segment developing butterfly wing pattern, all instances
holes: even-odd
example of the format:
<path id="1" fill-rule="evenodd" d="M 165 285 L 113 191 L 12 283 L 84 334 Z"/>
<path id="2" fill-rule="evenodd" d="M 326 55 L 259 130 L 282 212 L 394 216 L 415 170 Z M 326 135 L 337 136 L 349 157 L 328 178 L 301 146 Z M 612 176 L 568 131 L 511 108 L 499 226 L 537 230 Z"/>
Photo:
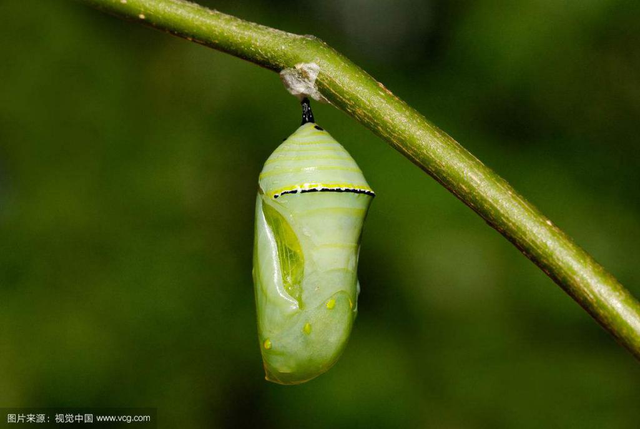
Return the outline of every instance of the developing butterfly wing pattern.
<path id="1" fill-rule="evenodd" d="M 303 125 L 277 148 L 267 161 L 259 179 L 259 191 L 256 202 L 256 222 L 254 256 L 254 279 L 260 344 L 267 380 L 282 384 L 298 384 L 317 377 L 335 364 L 345 347 L 356 315 L 358 291 L 357 266 L 362 228 L 373 194 L 362 173 L 347 151 L 324 130 L 313 123 L 303 121 Z"/>

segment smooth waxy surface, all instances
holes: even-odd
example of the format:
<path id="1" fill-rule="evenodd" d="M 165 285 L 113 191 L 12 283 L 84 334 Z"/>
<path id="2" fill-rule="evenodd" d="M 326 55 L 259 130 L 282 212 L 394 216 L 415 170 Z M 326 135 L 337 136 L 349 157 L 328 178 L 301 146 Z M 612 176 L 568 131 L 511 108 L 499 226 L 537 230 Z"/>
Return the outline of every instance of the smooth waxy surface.
<path id="1" fill-rule="evenodd" d="M 361 232 L 366 213 L 372 198 L 372 192 L 356 163 L 341 145 L 326 132 L 310 123 L 302 126 L 273 153 L 260 176 L 260 189 L 256 204 L 256 231 L 254 255 L 254 278 L 260 343 L 267 379 L 282 384 L 295 384 L 310 380 L 326 371 L 337 361 L 347 342 L 356 315 L 358 290 L 357 267 Z"/>

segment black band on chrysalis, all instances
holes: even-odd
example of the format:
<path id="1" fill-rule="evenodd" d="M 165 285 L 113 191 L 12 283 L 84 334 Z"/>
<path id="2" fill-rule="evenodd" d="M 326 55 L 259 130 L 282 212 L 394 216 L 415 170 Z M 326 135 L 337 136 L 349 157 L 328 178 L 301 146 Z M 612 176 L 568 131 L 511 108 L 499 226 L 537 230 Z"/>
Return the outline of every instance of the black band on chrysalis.
<path id="1" fill-rule="evenodd" d="M 315 123 L 310 103 L 309 99 L 305 97 L 301 102 L 302 110 L 302 121 L 301 125 L 303 125 L 307 123 Z"/>

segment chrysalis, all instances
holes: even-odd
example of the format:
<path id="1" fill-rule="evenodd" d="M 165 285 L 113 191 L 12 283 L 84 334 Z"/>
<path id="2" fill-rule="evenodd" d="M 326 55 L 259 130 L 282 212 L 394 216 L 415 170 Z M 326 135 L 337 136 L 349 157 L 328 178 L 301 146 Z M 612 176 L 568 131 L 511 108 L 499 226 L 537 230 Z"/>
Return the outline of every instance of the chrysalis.
<path id="1" fill-rule="evenodd" d="M 267 380 L 282 384 L 299 384 L 314 378 L 328 370 L 336 362 L 346 345 L 357 310 L 358 284 L 357 267 L 362 226 L 374 194 L 356 163 L 346 150 L 314 121 L 309 102 L 306 98 L 302 103 L 303 111 L 302 125 L 276 149 L 266 162 L 260 175 L 257 200 L 253 272 L 260 346 Z"/>

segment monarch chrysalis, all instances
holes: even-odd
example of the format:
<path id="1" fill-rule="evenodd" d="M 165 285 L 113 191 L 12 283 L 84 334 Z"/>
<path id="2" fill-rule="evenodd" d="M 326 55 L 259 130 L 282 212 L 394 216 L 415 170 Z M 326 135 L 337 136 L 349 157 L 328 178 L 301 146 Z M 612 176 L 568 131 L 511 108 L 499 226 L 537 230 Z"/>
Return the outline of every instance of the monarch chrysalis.
<path id="1" fill-rule="evenodd" d="M 357 310 L 358 287 L 357 268 L 362 227 L 374 193 L 367 183 L 360 169 L 346 150 L 314 121 L 309 102 L 304 98 L 302 125 L 276 149 L 266 162 L 260 175 L 257 199 L 253 273 L 260 345 L 267 380 L 282 384 L 296 384 L 305 382 L 325 372 L 336 362 L 346 345 Z"/>

